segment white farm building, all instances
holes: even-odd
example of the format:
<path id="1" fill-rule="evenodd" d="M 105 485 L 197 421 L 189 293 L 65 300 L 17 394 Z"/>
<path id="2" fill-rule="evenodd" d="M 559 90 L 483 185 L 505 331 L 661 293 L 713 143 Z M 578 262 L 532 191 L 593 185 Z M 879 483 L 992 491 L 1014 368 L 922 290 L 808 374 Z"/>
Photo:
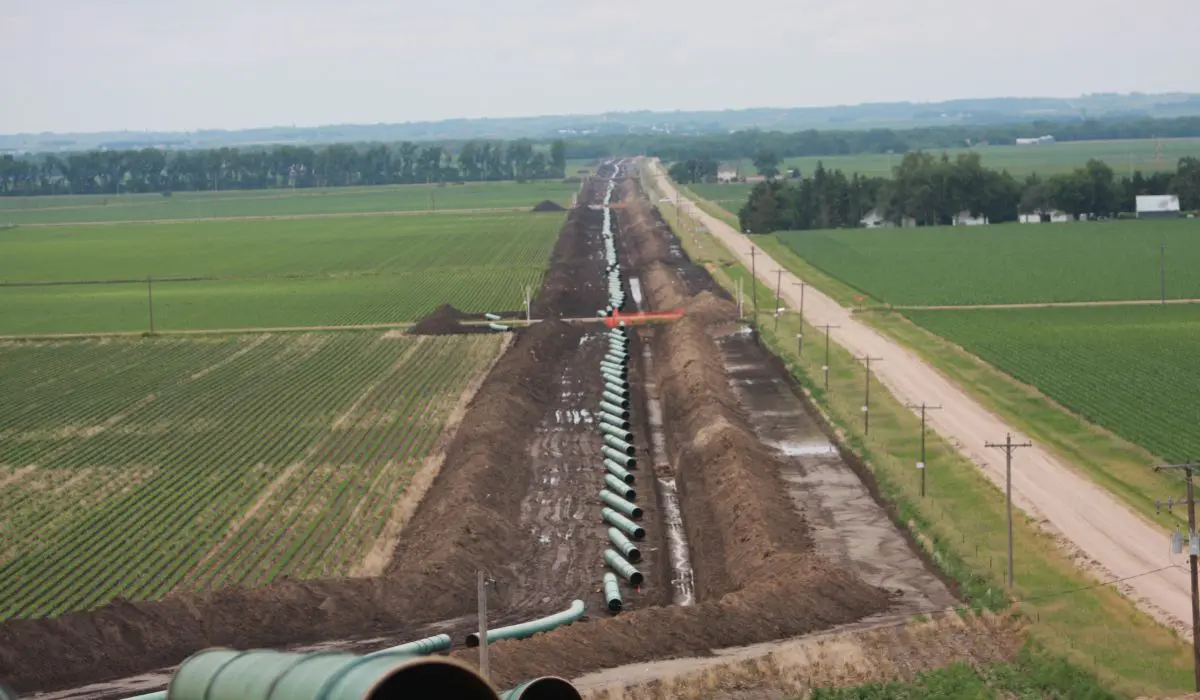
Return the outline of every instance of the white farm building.
<path id="1" fill-rule="evenodd" d="M 1137 218 L 1175 218 L 1179 216 L 1180 208 L 1180 203 L 1177 195 L 1138 195 L 1136 199 L 1136 210 Z"/>

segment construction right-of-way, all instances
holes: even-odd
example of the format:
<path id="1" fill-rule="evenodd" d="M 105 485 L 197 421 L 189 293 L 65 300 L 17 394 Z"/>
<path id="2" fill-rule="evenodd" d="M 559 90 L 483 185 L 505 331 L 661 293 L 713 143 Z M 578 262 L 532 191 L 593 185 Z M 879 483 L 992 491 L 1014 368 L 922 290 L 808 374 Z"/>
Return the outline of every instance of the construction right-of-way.
<path id="1" fill-rule="evenodd" d="M 1124 506 L 1110 493 L 1070 468 L 1037 444 L 1013 454 L 1012 487 L 1014 505 L 1094 562 L 1100 576 L 1127 580 L 1133 602 L 1165 624 L 1179 627 L 1191 614 L 1188 573 L 1185 567 L 1174 566 L 1169 553 L 1167 533 Z M 928 414 L 928 426 L 959 449 L 1003 489 L 1006 469 L 1004 454 L 987 446 L 1012 434 L 1014 441 L 1025 442 L 1026 438 L 904 346 L 864 324 L 829 297 L 808 284 L 804 308 L 806 321 L 814 326 L 832 325 L 832 340 L 856 356 L 881 357 L 887 360 L 871 367 L 875 377 L 899 400 L 911 405 L 941 405 L 943 409 Z M 794 308 L 799 307 L 800 279 L 779 265 L 747 236 L 706 212 L 678 192 L 656 160 L 643 160 L 661 194 L 675 201 L 692 203 L 683 210 L 713 235 L 766 285 L 780 287 L 782 299 Z"/>

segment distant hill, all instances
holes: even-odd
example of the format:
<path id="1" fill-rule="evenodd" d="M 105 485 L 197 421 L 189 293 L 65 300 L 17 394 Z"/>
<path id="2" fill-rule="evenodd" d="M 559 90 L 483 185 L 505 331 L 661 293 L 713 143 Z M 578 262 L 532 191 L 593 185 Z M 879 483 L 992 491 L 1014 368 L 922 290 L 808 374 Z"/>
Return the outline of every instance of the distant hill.
<path id="1" fill-rule="evenodd" d="M 497 139 L 575 137 L 590 135 L 647 134 L 703 135 L 750 129 L 783 131 L 887 128 L 900 129 L 927 126 L 969 125 L 1125 117 L 1165 118 L 1200 114 L 1200 94 L 1182 93 L 1100 93 L 1071 98 L 1010 97 L 954 100 L 932 103 L 895 102 L 843 106 L 664 112 L 640 111 L 585 115 L 564 115 L 490 119 L 455 119 L 432 122 L 258 128 L 239 130 L 201 130 L 189 132 L 145 132 L 51 133 L 0 135 L 0 153 L 15 153 L 156 147 L 181 149 L 278 144 L 307 144 L 349 142 L 446 141 L 488 138 Z"/>

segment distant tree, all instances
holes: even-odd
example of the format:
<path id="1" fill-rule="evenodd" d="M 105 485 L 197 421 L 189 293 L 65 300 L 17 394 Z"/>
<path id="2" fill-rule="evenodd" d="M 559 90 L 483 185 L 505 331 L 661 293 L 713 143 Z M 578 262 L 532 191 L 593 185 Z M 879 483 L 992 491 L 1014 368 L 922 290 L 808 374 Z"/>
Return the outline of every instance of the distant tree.
<path id="1" fill-rule="evenodd" d="M 759 175 L 769 179 L 777 177 L 780 172 L 778 165 L 781 161 L 778 155 L 771 151 L 762 151 L 753 157 L 753 163 Z"/>
<path id="2" fill-rule="evenodd" d="M 556 139 L 551 143 L 550 150 L 550 166 L 552 170 L 551 177 L 564 177 L 566 172 L 566 143 L 561 139 Z"/>
<path id="3" fill-rule="evenodd" d="M 1181 208 L 1187 210 L 1193 210 L 1200 209 L 1200 158 L 1187 157 L 1180 159 L 1175 176 L 1171 180 L 1169 188 L 1171 192 L 1179 196 Z"/>

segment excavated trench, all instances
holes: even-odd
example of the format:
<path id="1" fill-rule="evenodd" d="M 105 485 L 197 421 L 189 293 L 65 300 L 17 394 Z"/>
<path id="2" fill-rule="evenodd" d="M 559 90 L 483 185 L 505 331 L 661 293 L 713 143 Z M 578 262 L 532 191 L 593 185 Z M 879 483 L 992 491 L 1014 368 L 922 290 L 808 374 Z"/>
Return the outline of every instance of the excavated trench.
<path id="1" fill-rule="evenodd" d="M 9 622 L 0 625 L 0 674 L 22 690 L 60 687 L 163 667 L 207 646 L 282 646 L 326 640 L 319 647 L 372 650 L 435 632 L 451 633 L 457 643 L 474 626 L 475 572 L 482 567 L 496 580 L 489 606 L 493 627 L 564 609 L 573 597 L 585 600 L 589 615 L 577 623 L 526 639 L 490 645 L 491 677 L 501 687 L 538 675 L 573 677 L 601 668 L 789 637 L 855 621 L 908 601 L 895 580 L 858 567 L 854 556 L 834 545 L 828 531 L 841 531 L 840 515 L 817 501 L 833 481 L 827 475 L 804 482 L 820 465 L 776 447 L 806 436 L 772 432 L 762 416 L 796 407 L 776 405 L 785 397 L 744 391 L 729 380 L 751 362 L 734 342 L 719 339 L 734 320 L 733 304 L 702 268 L 692 264 L 632 180 L 621 180 L 616 233 L 628 295 L 638 308 L 688 310 L 683 320 L 630 332 L 631 417 L 640 464 L 636 486 L 647 536 L 639 568 L 647 577 L 639 591 L 622 584 L 627 609 L 614 617 L 605 611 L 601 584 L 606 527 L 599 517 L 602 467 L 594 413 L 601 380 L 594 369 L 603 350 L 602 326 L 548 320 L 521 332 L 481 387 L 447 453 L 446 464 L 404 533 L 387 574 L 372 580 L 287 582 L 256 591 L 233 590 L 203 599 L 177 598 L 155 603 L 120 603 L 66 620 Z M 603 213 L 587 206 L 602 197 L 603 179 L 587 181 L 554 250 L 551 269 L 533 306 L 535 318 L 592 317 L 606 299 L 599 234 Z M 114 686 L 62 697 L 112 697 Z M 451 653 L 473 662 L 477 652 L 459 649 Z M 154 687 L 125 685 L 139 693 Z"/>

